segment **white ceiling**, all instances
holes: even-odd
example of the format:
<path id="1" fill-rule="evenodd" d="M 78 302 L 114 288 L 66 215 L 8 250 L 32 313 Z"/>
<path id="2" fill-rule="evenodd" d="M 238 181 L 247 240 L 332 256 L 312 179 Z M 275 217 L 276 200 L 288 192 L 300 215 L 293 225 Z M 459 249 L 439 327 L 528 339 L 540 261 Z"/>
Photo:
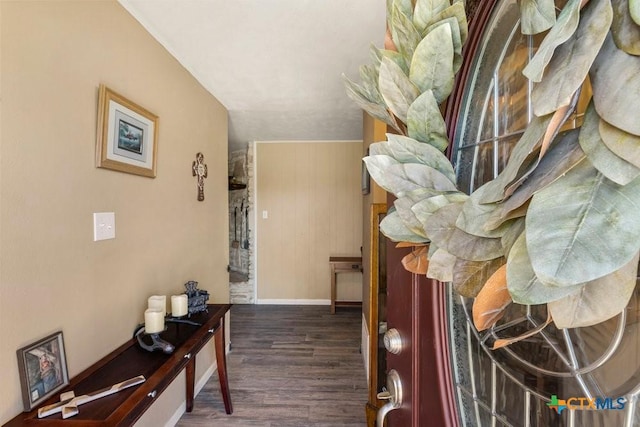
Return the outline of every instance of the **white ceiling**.
<path id="1" fill-rule="evenodd" d="M 346 96 L 341 77 L 342 72 L 357 82 L 359 65 L 370 63 L 369 48 L 371 43 L 382 47 L 384 37 L 386 4 L 385 0 L 120 0 L 118 1 L 208 90 L 229 110 L 229 150 L 233 151 L 244 147 L 248 141 L 357 140 L 362 138 L 362 111 Z"/>

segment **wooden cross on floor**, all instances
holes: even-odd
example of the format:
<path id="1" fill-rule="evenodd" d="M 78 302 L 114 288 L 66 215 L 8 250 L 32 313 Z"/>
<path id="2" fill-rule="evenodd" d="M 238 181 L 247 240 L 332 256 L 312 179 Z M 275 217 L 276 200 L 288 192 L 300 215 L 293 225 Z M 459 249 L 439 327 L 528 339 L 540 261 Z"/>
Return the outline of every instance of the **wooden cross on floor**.
<path id="1" fill-rule="evenodd" d="M 204 180 L 207 176 L 207 166 L 204 162 L 204 155 L 201 153 L 197 153 L 196 158 L 192 165 L 192 172 L 193 176 L 197 176 L 198 197 L 197 198 L 198 201 L 204 201 Z"/>

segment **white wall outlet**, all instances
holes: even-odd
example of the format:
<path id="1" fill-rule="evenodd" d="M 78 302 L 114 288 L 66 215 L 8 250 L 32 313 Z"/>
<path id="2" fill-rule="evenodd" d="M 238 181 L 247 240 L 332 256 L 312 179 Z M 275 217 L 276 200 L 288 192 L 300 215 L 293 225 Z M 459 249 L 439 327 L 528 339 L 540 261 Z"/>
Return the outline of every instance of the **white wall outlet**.
<path id="1" fill-rule="evenodd" d="M 267 210 L 263 210 L 262 213 L 262 218 L 264 219 L 268 219 L 268 212 Z"/>
<path id="2" fill-rule="evenodd" d="M 101 213 L 93 213 L 94 225 L 94 241 L 104 240 L 109 239 L 115 239 L 115 212 L 103 212 Z"/>

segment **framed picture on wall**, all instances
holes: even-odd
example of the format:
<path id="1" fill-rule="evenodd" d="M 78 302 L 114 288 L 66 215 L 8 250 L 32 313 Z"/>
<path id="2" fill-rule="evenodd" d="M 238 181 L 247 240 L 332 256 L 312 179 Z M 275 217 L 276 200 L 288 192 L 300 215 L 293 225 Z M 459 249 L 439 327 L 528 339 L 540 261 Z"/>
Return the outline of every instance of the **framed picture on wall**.
<path id="1" fill-rule="evenodd" d="M 364 160 L 363 160 L 361 164 L 362 171 L 361 172 L 361 186 L 362 194 L 367 196 L 370 192 L 370 176 Z M 367 147 L 366 156 L 369 156 L 369 150 Z"/>
<path id="2" fill-rule="evenodd" d="M 53 334 L 17 350 L 18 365 L 22 391 L 24 410 L 29 411 L 67 385 L 69 381 L 62 331 Z"/>
<path id="3" fill-rule="evenodd" d="M 105 168 L 148 177 L 155 178 L 156 174 L 156 164 L 158 125 L 158 117 L 152 113 L 108 88 L 104 85 L 100 85 L 99 92 L 98 118 L 96 152 L 96 167 Z"/>

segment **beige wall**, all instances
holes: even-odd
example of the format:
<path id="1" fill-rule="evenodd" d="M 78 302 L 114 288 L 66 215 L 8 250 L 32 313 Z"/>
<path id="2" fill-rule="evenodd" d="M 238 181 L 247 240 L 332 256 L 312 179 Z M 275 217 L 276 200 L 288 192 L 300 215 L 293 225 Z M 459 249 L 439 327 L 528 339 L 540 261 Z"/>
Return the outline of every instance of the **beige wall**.
<path id="1" fill-rule="evenodd" d="M 330 256 L 360 256 L 362 243 L 362 214 L 361 175 L 362 142 L 256 143 L 256 187 L 257 295 L 259 302 L 307 302 L 327 303 L 330 299 L 330 269 L 328 261 Z M 338 277 L 338 299 L 360 301 L 362 292 L 362 277 L 360 273 L 340 273 Z M 268 211 L 268 219 L 263 219 L 263 211 Z"/>
<path id="2" fill-rule="evenodd" d="M 0 424 L 23 410 L 15 350 L 58 329 L 64 332 L 69 372 L 73 376 L 131 337 L 135 325 L 142 321 L 148 295 L 180 293 L 186 280 L 196 280 L 212 294 L 212 302 L 228 302 L 227 177 L 227 113 L 223 106 L 210 95 L 115 1 L 0 1 L 0 96 L 1 102 L 0 163 L 0 364 L 2 368 Z M 159 116 L 158 168 L 155 180 L 94 167 L 98 85 L 103 83 Z M 92 242 L 92 212 L 114 211 L 116 216 L 116 240 Z M 191 163 L 199 151 L 204 153 L 209 173 L 205 186 L 205 201 L 198 203 L 195 179 L 191 176 Z M 167 396 L 170 401 L 179 403 L 183 397 Z"/>

